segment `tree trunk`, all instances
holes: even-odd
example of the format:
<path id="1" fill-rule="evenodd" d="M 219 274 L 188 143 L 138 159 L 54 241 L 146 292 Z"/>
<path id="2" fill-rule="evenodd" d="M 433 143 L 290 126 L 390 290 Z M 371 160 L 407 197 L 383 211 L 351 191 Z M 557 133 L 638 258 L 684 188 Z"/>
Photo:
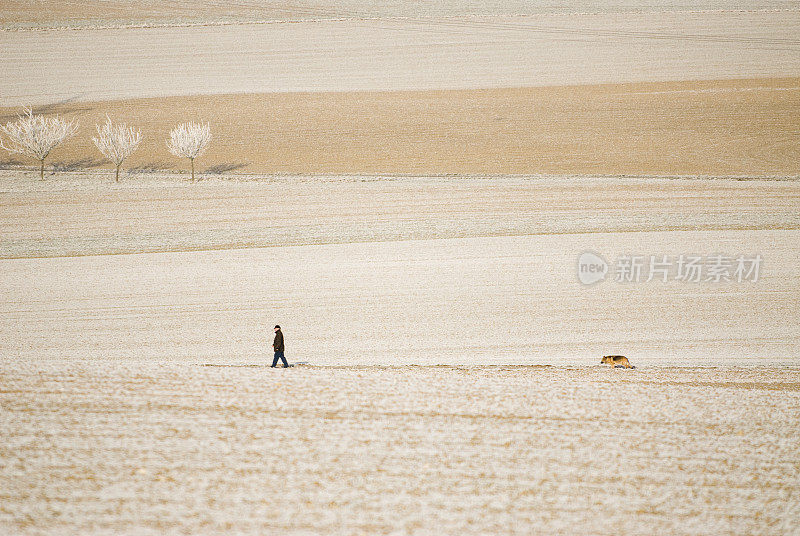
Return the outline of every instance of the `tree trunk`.
<path id="1" fill-rule="evenodd" d="M 116 173 L 115 180 L 118 184 L 119 180 L 119 175 L 121 163 L 116 166 Z"/>
<path id="2" fill-rule="evenodd" d="M 44 178 L 44 160 L 43 158 L 40 162 L 40 180 L 43 180 Z"/>
<path id="3" fill-rule="evenodd" d="M 195 178 L 194 173 L 194 158 L 190 159 L 191 163 L 191 181 L 194 182 Z"/>

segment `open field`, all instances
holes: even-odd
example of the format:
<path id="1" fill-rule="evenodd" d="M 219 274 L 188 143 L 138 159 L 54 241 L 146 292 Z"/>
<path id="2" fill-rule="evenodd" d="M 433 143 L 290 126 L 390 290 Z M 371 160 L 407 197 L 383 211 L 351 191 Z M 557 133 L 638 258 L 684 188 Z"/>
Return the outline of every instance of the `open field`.
<path id="1" fill-rule="evenodd" d="M 40 182 L 10 173 L 3 181 L 0 255 L 11 258 L 1 261 L 0 354 L 21 359 L 131 359 L 135 358 L 246 363 L 264 356 L 270 322 L 288 326 L 291 358 L 320 364 L 477 363 L 536 363 L 576 359 L 594 362 L 602 353 L 626 353 L 658 363 L 795 363 L 800 342 L 800 220 L 800 182 L 788 181 L 526 178 L 275 179 L 242 181 L 217 180 L 194 184 L 168 177 L 110 185 L 105 177 Z M 758 282 L 690 283 L 676 281 L 623 284 L 612 281 L 586 288 L 576 280 L 576 257 L 585 250 L 597 251 L 612 263 L 619 255 L 763 255 L 764 267 Z"/>
<path id="2" fill-rule="evenodd" d="M 603 234 L 634 238 L 640 233 L 767 231 L 794 233 L 800 230 L 800 180 L 672 179 L 565 177 L 465 177 L 287 176 L 265 177 L 251 176 L 213 177 L 192 184 L 185 176 L 143 173 L 127 177 L 117 185 L 107 172 L 62 172 L 41 182 L 33 172 L 1 171 L 0 176 L 0 259 L 218 250 L 374 242 L 551 235 L 571 235 L 590 238 Z"/>
<path id="3" fill-rule="evenodd" d="M 797 176 L 800 172 L 800 10 L 781 11 L 782 5 L 761 3 L 752 11 L 738 11 L 723 1 L 704 6 L 715 11 L 683 11 L 679 4 L 660 6 L 608 5 L 601 13 L 572 4 L 542 5 L 539 13 L 526 3 L 473 6 L 469 3 L 442 3 L 441 9 L 471 15 L 452 18 L 445 13 L 387 18 L 324 16 L 300 22 L 0 32 L 0 119 L 7 122 L 27 104 L 44 113 L 59 112 L 82 122 L 78 136 L 54 152 L 51 160 L 64 169 L 103 166 L 90 140 L 95 125 L 107 115 L 143 128 L 145 144 L 128 165 L 153 170 L 181 166 L 164 149 L 168 129 L 185 120 L 209 121 L 215 137 L 210 152 L 199 164 L 213 172 L 328 174 L 544 174 Z M 148 1 L 118 5 L 165 17 L 184 17 L 188 4 L 179 2 L 158 12 Z M 302 4 L 269 4 L 268 9 L 315 13 L 318 7 Z M 210 21 L 218 3 L 196 3 L 200 19 Z M 4 167 L 30 164 L 21 158 L 7 157 Z M 70 23 L 81 18 L 55 11 L 52 16 Z M 68 13 L 87 4 L 71 2 L 64 6 Z M 246 1 L 236 9 L 262 9 Z"/>
<path id="4" fill-rule="evenodd" d="M 611 13 L 469 18 L 464 20 L 441 19 L 313 21 L 289 24 L 246 24 L 215 26 L 62 30 L 27 32 L 0 31 L 0 106 L 41 105 L 70 99 L 89 101 L 184 95 L 288 92 L 434 90 L 583 85 L 608 83 L 794 77 L 800 77 L 800 10 L 785 12 Z"/>
<path id="5" fill-rule="evenodd" d="M 533 15 L 563 13 L 656 13 L 668 11 L 741 11 L 743 5 L 735 0 L 703 0 L 687 3 L 677 0 L 650 3 L 639 0 L 607 0 L 600 5 L 590 0 L 574 0 L 554 2 L 529 2 L 522 0 L 442 0 L 435 2 L 410 2 L 406 0 L 386 0 L 379 2 L 360 0 L 339 0 L 334 3 L 324 0 L 265 1 L 259 0 L 238 0 L 234 2 L 221 2 L 217 0 L 177 0 L 167 3 L 150 0 L 103 0 L 101 9 L 92 0 L 37 0 L 34 7 L 27 0 L 5 0 L 0 15 L 0 29 L 84 28 L 100 26 L 165 25 L 209 24 L 254 21 L 290 21 L 344 19 L 501 16 Z M 747 10 L 776 11 L 797 11 L 797 4 L 791 0 L 762 0 L 747 4 Z"/>
<path id="6" fill-rule="evenodd" d="M 24 105 L 81 122 L 78 134 L 51 153 L 44 181 L 24 157 L 0 153 L 0 535 L 405 534 L 790 535 L 800 523 L 800 8 L 789 0 L 688 2 L 495 0 L 286 2 L 194 0 L 4 1 L 0 13 L 0 122 L 12 121 Z M 106 116 L 141 127 L 145 139 L 116 184 L 90 139 Z M 214 138 L 193 184 L 164 144 L 170 128 L 189 119 L 210 123 Z M 291 369 L 270 369 L 272 325 L 284 328 Z M 591 286 L 578 281 L 578 258 L 589 251 L 608 276 Z M 678 267 L 695 254 L 704 261 L 697 281 L 680 281 Z M 626 354 L 637 368 L 623 371 L 599 366 L 603 354 Z M 733 271 L 744 257 L 760 261 L 756 275 Z M 642 271 L 625 282 L 625 260 L 638 262 Z M 728 268 L 719 282 L 711 275 L 715 260 Z"/>
<path id="7" fill-rule="evenodd" d="M 717 81 L 620 84 L 588 86 L 433 91 L 385 92 L 280 93 L 240 95 L 211 95 L 62 104 L 45 108 L 81 122 L 79 135 L 54 151 L 49 161 L 60 168 L 107 167 L 91 141 L 96 124 L 104 122 L 106 116 L 142 127 L 145 138 L 139 151 L 124 165 L 129 168 L 160 169 L 187 169 L 188 163 L 170 156 L 164 143 L 170 129 L 183 120 L 209 121 L 215 137 L 207 154 L 198 160 L 199 169 L 210 172 L 291 173 L 497 174 L 512 173 L 670 175 L 800 176 L 800 78 Z M 15 154 L 4 159 L 5 166 L 31 164 Z M 0 109 L 0 121 L 10 121 L 20 109 Z"/>
<path id="8" fill-rule="evenodd" d="M 591 367 L 299 367 L 285 371 L 259 367 L 209 367 L 173 362 L 63 360 L 0 359 L 0 425 L 4 431 L 0 452 L 0 529 L 9 534 L 451 534 L 559 534 L 786 535 L 795 533 L 800 513 L 800 371 L 796 368 L 642 368 L 629 372 Z"/>

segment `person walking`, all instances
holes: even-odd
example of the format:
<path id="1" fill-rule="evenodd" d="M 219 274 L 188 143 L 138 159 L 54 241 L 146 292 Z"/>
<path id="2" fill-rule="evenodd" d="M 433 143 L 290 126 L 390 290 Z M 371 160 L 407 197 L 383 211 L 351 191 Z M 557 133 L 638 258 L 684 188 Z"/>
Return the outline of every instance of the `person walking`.
<path id="1" fill-rule="evenodd" d="M 289 367 L 288 363 L 284 355 L 284 338 L 280 326 L 276 325 L 274 329 L 275 337 L 273 342 L 274 356 L 273 362 L 271 366 L 272 368 L 276 367 L 279 359 L 283 362 L 283 367 L 285 368 Z"/>

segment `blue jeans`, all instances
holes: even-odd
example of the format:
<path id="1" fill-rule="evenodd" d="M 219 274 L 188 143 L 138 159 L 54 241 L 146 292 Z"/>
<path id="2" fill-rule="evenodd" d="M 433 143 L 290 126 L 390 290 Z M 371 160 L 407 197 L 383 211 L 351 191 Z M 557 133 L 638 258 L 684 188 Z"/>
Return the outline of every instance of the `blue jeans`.
<path id="1" fill-rule="evenodd" d="M 284 355 L 284 351 L 275 351 L 274 355 L 274 359 L 271 367 L 275 367 L 277 365 L 279 358 L 283 363 L 283 367 L 288 367 L 288 363 Z"/>

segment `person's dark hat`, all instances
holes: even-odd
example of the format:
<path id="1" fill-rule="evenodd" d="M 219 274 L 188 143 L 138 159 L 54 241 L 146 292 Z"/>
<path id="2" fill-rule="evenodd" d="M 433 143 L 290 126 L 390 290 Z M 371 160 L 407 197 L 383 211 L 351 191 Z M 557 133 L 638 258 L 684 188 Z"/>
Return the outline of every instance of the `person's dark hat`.
<path id="1" fill-rule="evenodd" d="M 275 325 L 276 330 L 277 329 L 280 329 L 280 326 L 279 325 Z"/>

